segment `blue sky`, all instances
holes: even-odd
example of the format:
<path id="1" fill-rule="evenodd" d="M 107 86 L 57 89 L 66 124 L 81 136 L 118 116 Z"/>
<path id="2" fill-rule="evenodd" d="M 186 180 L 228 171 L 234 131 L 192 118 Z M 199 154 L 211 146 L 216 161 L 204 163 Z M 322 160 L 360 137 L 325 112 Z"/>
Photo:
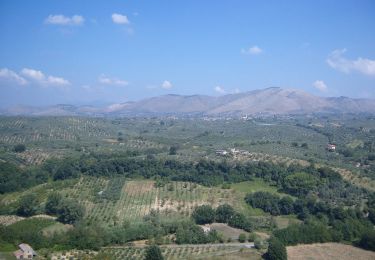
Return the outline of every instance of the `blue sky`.
<path id="1" fill-rule="evenodd" d="M 60 103 L 81 104 L 99 104 L 123 102 L 164 94 L 192 94 L 221 95 L 270 87 L 297 88 L 322 96 L 375 97 L 375 1 L 354 0 L 350 1 L 223 1 L 119 1 L 40 0 L 36 1 L 0 0 L 0 86 L 2 107 L 18 104 L 45 105 Z"/>

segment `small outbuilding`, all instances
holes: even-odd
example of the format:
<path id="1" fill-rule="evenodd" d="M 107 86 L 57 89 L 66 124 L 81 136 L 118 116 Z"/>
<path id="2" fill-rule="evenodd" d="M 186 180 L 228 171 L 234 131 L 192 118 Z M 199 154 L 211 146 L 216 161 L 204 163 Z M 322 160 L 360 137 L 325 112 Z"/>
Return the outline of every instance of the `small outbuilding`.
<path id="1" fill-rule="evenodd" d="M 335 152 L 336 150 L 336 145 L 334 144 L 328 144 L 327 146 L 327 150 L 331 152 Z"/>
<path id="2" fill-rule="evenodd" d="M 18 245 L 19 249 L 13 253 L 17 260 L 18 259 L 32 259 L 36 256 L 37 256 L 36 252 L 33 250 L 31 246 L 25 243 L 23 243 Z"/>

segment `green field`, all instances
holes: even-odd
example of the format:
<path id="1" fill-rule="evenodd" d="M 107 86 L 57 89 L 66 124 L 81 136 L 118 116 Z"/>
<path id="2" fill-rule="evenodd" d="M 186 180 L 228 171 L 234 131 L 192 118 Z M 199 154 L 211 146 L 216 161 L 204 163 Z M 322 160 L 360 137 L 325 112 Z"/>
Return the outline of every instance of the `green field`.
<path id="1" fill-rule="evenodd" d="M 271 186 L 260 179 L 254 179 L 253 181 L 249 181 L 231 184 L 231 188 L 234 189 L 234 190 L 246 193 L 251 193 L 259 191 L 264 191 L 272 193 L 280 194 L 282 194 L 277 191 L 277 187 Z"/>

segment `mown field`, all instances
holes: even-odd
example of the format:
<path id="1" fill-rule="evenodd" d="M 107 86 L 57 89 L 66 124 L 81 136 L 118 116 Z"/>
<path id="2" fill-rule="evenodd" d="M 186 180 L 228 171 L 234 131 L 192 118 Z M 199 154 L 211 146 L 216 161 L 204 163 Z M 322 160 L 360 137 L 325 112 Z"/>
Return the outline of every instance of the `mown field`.
<path id="1" fill-rule="evenodd" d="M 370 251 L 361 249 L 350 245 L 341 244 L 337 243 L 325 243 L 321 244 L 317 244 L 303 245 L 291 246 L 287 247 L 288 260 L 340 260 L 353 260 L 351 259 L 370 260 L 375 259 L 375 252 Z"/>

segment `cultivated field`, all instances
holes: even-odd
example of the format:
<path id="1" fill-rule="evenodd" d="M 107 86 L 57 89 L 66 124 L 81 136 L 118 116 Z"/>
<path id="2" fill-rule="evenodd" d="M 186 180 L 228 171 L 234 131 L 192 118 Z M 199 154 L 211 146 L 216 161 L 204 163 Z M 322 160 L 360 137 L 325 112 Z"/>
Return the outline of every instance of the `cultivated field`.
<path id="1" fill-rule="evenodd" d="M 152 210 L 155 210 L 170 216 L 178 215 L 183 216 L 189 216 L 194 208 L 199 205 L 205 204 L 209 204 L 215 207 L 221 204 L 228 203 L 243 211 L 248 208 L 243 201 L 244 193 L 229 189 L 223 189 L 216 187 L 209 188 L 197 184 L 186 182 L 172 182 L 168 183 L 163 187 L 155 187 L 154 181 L 144 180 L 125 180 L 122 189 L 119 191 L 118 200 L 114 200 L 102 199 L 100 193 L 104 194 L 109 191 L 108 187 L 109 181 L 103 178 L 83 177 L 74 185 L 61 191 L 64 196 L 75 199 L 84 205 L 86 209 L 86 217 L 90 220 L 111 225 L 119 224 L 125 221 L 135 222 L 140 220 Z"/>
<path id="2" fill-rule="evenodd" d="M 351 260 L 355 259 L 360 260 L 371 260 L 375 259 L 375 252 L 364 250 L 350 245 L 346 245 L 337 243 L 325 243 L 321 244 L 315 244 L 305 245 L 291 246 L 287 247 L 288 260 L 335 260 Z"/>
<path id="3" fill-rule="evenodd" d="M 168 245 L 160 246 L 162 253 L 166 260 L 191 259 L 261 259 L 260 253 L 253 249 L 246 249 L 243 245 L 233 244 L 235 245 L 225 244 L 206 245 Z M 81 259 L 98 257 L 96 259 L 119 259 L 140 260 L 144 258 L 145 250 L 146 247 L 128 247 L 111 247 L 103 248 L 98 254 L 93 252 L 73 251 L 61 253 L 56 253 L 52 255 L 51 259 L 55 260 L 66 259 Z M 235 258 L 230 258 L 234 256 L 238 256 Z"/>
<path id="4" fill-rule="evenodd" d="M 259 180 L 236 184 L 230 189 L 223 189 L 220 187 L 206 187 L 198 184 L 187 182 L 171 182 L 167 183 L 162 187 L 155 187 L 153 180 L 128 180 L 122 177 L 118 177 L 113 180 L 101 177 L 92 177 L 87 176 L 77 179 L 58 181 L 36 186 L 24 192 L 9 193 L 0 196 L 0 206 L 12 205 L 16 205 L 19 198 L 26 194 L 37 194 L 41 208 L 43 206 L 49 194 L 54 192 L 58 192 L 66 198 L 74 199 L 83 205 L 86 210 L 85 218 L 91 222 L 111 226 L 119 225 L 125 222 L 138 222 L 152 210 L 158 211 L 163 214 L 171 218 L 176 217 L 188 217 L 196 206 L 206 204 L 216 207 L 221 204 L 228 203 L 238 210 L 248 215 L 254 215 L 263 216 L 264 212 L 259 209 L 254 209 L 247 205 L 243 199 L 247 192 L 252 192 L 263 189 L 277 192 L 275 188 Z M 16 217 L 1 217 L 6 222 L 17 222 Z"/>

